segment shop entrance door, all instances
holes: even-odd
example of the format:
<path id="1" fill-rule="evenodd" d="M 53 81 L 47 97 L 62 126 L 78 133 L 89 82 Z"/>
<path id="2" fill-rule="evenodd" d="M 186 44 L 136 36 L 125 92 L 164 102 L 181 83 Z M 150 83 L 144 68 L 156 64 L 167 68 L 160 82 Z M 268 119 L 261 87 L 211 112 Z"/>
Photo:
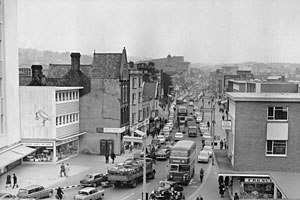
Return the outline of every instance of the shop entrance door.
<path id="1" fill-rule="evenodd" d="M 107 140 L 104 139 L 100 140 L 100 155 L 106 155 L 108 153 L 110 156 L 111 154 L 114 150 L 114 141 L 112 140 Z"/>
<path id="2" fill-rule="evenodd" d="M 102 139 L 101 141 L 100 139 L 100 155 L 106 155 L 107 144 L 106 140 Z"/>

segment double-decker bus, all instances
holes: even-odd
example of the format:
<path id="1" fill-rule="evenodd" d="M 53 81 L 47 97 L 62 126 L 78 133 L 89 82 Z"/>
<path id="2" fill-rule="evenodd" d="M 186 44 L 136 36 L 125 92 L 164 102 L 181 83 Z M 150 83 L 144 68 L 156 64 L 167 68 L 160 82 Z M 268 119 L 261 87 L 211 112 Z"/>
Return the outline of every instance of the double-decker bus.
<path id="1" fill-rule="evenodd" d="M 188 129 L 188 136 L 191 137 L 197 137 L 197 134 L 198 130 L 197 126 L 189 126 Z"/>
<path id="2" fill-rule="evenodd" d="M 183 141 L 179 141 L 172 147 L 170 156 L 169 161 L 169 169 L 168 180 L 170 180 L 178 182 L 183 184 L 188 185 L 190 181 L 193 177 L 195 172 L 196 148 L 196 144 L 194 141 L 188 140 L 181 140 Z"/>
<path id="3" fill-rule="evenodd" d="M 186 106 L 179 106 L 177 110 L 177 121 L 179 126 L 182 125 L 183 125 L 187 126 L 187 122 L 186 118 L 188 114 L 188 110 Z"/>
<path id="4" fill-rule="evenodd" d="M 183 97 L 179 97 L 176 101 L 176 105 L 180 105 L 183 104 Z"/>

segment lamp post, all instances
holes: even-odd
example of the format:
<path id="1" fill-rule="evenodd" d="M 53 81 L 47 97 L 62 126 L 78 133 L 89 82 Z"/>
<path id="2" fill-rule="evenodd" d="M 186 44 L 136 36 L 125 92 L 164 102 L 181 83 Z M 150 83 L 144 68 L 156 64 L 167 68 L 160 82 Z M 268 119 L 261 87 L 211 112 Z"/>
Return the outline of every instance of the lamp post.
<path id="1" fill-rule="evenodd" d="M 143 152 L 144 152 L 143 155 L 143 160 L 144 164 L 143 171 L 143 195 L 142 199 L 145 200 L 146 200 L 146 135 L 147 134 L 143 135 L 143 147 L 144 145 Z"/>

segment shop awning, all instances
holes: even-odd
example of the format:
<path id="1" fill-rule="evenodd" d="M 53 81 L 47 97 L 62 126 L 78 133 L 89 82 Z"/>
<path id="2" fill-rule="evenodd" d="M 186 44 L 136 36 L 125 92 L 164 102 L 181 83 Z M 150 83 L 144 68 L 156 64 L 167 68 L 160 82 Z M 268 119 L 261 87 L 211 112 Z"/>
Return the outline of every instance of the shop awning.
<path id="1" fill-rule="evenodd" d="M 142 137 L 146 135 L 146 133 L 142 131 L 138 130 L 135 130 L 135 133 Z"/>
<path id="2" fill-rule="evenodd" d="M 259 173 L 251 172 L 246 172 L 240 171 L 242 172 L 233 171 L 230 171 L 226 172 L 218 172 L 218 176 L 225 176 L 240 177 L 269 177 L 269 174 L 267 173 L 261 173 L 257 172 Z"/>
<path id="3" fill-rule="evenodd" d="M 300 173 L 282 172 L 270 172 L 270 176 L 273 181 L 284 195 L 287 199 L 299 199 L 300 195 L 300 189 L 299 191 L 300 181 Z"/>
<path id="4" fill-rule="evenodd" d="M 62 138 L 58 138 L 55 140 L 66 140 L 76 137 L 86 134 L 86 132 L 82 132 L 77 134 L 76 134 Z"/>
<path id="5" fill-rule="evenodd" d="M 18 160 L 23 158 L 28 155 L 34 152 L 35 150 L 35 149 L 21 145 L 20 146 L 13 148 L 0 154 L 0 168 L 4 167 Z"/>

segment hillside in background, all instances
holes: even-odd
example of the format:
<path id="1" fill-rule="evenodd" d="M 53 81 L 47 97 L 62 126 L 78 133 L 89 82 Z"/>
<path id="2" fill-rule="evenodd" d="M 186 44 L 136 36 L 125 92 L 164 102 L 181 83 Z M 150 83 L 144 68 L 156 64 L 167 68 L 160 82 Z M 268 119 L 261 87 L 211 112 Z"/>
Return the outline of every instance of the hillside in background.
<path id="1" fill-rule="evenodd" d="M 50 63 L 61 64 L 66 64 L 71 63 L 71 58 L 70 56 L 71 52 L 62 52 L 44 51 L 28 48 L 19 48 L 19 66 L 29 66 L 29 67 L 34 64 L 39 64 L 43 66 L 43 68 L 47 69 Z M 81 61 L 80 59 L 81 64 L 91 64 L 93 59 L 92 55 L 83 55 L 82 53 L 81 57 Z M 151 58 L 140 57 L 128 56 L 128 61 L 129 61 L 138 62 L 136 61 L 151 59 Z"/>

